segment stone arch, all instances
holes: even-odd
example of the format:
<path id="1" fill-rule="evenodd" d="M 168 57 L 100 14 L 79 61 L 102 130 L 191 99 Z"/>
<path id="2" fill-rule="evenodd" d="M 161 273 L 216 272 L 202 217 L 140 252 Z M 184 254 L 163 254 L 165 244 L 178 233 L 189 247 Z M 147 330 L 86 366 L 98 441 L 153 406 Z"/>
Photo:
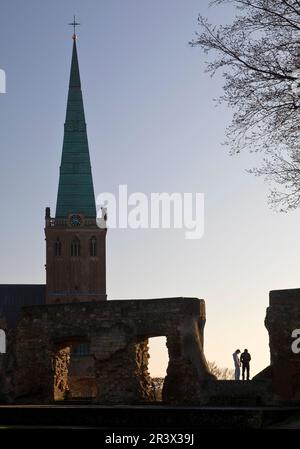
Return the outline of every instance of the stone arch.
<path id="1" fill-rule="evenodd" d="M 97 394 L 95 403 L 132 403 L 152 401 L 150 382 L 146 374 L 148 350 L 148 338 L 163 336 L 167 338 L 169 361 L 163 392 L 163 402 L 176 404 L 195 403 L 201 399 L 201 382 L 211 379 L 203 351 L 203 328 L 205 320 L 204 301 L 193 298 L 162 298 L 153 300 L 119 300 L 100 303 L 74 303 L 28 307 L 24 308 L 17 326 L 17 332 L 11 351 L 16 368 L 13 377 L 14 386 L 13 397 L 35 401 L 36 403 L 53 401 L 53 397 L 63 400 L 69 389 L 70 348 L 84 339 L 89 339 L 91 354 L 94 361 Z"/>
<path id="2" fill-rule="evenodd" d="M 54 385 L 53 394 L 54 400 L 62 400 L 78 398 L 87 398 L 91 399 L 97 395 L 97 390 L 94 372 L 94 361 L 89 349 L 87 354 L 86 348 L 90 348 L 90 339 L 86 336 L 67 336 L 55 340 L 53 345 L 54 349 L 53 354 L 53 371 Z"/>
<path id="3" fill-rule="evenodd" d="M 148 331 L 143 335 L 137 335 L 132 343 L 132 351 L 136 358 L 136 366 L 134 376 L 141 388 L 136 392 L 137 396 L 137 403 L 141 400 L 152 401 L 161 401 L 168 402 L 176 396 L 176 391 L 181 389 L 187 383 L 182 381 L 182 374 L 186 378 L 188 383 L 187 375 L 191 367 L 187 367 L 184 361 L 185 357 L 185 351 L 182 342 L 181 334 L 174 328 L 166 328 L 164 331 L 160 329 Z M 157 394 L 155 386 L 148 370 L 148 362 L 150 357 L 149 352 L 149 339 L 159 337 L 164 337 L 168 356 L 168 362 L 165 377 L 159 397 Z M 185 391 L 180 393 L 184 395 Z M 192 381 L 193 387 L 194 382 Z"/>
<path id="4" fill-rule="evenodd" d="M 171 329 L 166 328 L 163 332 L 162 329 L 154 331 L 153 330 L 149 331 L 143 335 L 136 335 L 134 343 L 133 341 L 134 354 L 136 354 L 136 367 L 135 376 L 139 383 L 142 387 L 137 396 L 138 400 L 155 401 L 168 398 L 168 393 L 164 394 L 165 381 L 167 380 L 166 385 L 168 386 L 173 375 L 174 367 L 174 361 L 177 359 L 181 359 L 182 355 L 182 349 L 179 335 Z M 149 360 L 150 356 L 149 351 L 149 339 L 154 338 L 158 338 L 160 337 L 164 337 L 167 350 L 168 358 L 165 380 L 162 387 L 162 391 L 157 396 L 156 386 L 152 379 L 148 369 L 149 367 Z"/>

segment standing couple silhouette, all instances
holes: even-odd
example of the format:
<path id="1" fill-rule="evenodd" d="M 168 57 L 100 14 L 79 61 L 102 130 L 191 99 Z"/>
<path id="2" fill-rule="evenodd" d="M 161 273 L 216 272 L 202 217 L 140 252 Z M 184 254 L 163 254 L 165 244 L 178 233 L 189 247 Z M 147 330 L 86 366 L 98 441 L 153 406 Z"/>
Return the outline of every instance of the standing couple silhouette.
<path id="1" fill-rule="evenodd" d="M 242 379 L 245 380 L 245 374 L 246 376 L 246 380 L 249 380 L 250 376 L 250 364 L 251 356 L 247 349 L 246 348 L 240 357 L 239 355 L 241 352 L 238 348 L 233 354 L 234 365 L 235 369 L 235 380 L 240 380 L 240 375 L 241 367 L 242 365 Z"/>

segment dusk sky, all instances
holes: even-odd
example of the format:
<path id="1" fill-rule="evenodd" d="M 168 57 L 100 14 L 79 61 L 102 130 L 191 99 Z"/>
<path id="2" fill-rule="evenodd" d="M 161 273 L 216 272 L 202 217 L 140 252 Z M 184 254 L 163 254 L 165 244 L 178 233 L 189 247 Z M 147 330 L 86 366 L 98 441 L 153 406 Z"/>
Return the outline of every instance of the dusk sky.
<path id="1" fill-rule="evenodd" d="M 1 163 L 0 168 L 1 203 L 0 264 L 0 283 L 45 283 L 44 208 L 49 205 L 54 215 L 57 192 L 72 45 L 72 29 L 67 25 L 75 14 L 81 25 L 78 29 L 78 52 L 96 196 L 103 191 L 117 193 L 119 184 L 127 184 L 129 192 L 180 192 L 205 193 L 205 234 L 201 240 L 185 240 L 183 230 L 107 230 L 107 287 L 109 299 L 153 298 L 182 296 L 204 298 L 206 302 L 205 352 L 207 359 L 223 367 L 232 367 L 232 354 L 236 348 L 248 348 L 252 356 L 252 376 L 269 364 L 268 335 L 264 325 L 269 290 L 299 287 L 300 243 L 299 229 L 300 211 L 284 214 L 272 212 L 267 203 L 268 185 L 245 172 L 260 160 L 256 155 L 243 154 L 232 158 L 222 143 L 225 139 L 225 130 L 233 112 L 223 106 L 216 107 L 213 99 L 222 94 L 222 80 L 220 76 L 213 78 L 204 73 L 206 56 L 197 48 L 191 48 L 188 43 L 198 29 L 197 17 L 200 12 L 216 22 L 231 21 L 232 11 L 229 7 L 208 8 L 208 0 L 97 0 L 75 1 L 2 0 L 0 19 L 0 68 L 5 70 L 7 78 L 7 94 L 0 94 Z M 163 376 L 167 361 L 166 350 L 160 340 L 151 346 L 151 374 Z"/>

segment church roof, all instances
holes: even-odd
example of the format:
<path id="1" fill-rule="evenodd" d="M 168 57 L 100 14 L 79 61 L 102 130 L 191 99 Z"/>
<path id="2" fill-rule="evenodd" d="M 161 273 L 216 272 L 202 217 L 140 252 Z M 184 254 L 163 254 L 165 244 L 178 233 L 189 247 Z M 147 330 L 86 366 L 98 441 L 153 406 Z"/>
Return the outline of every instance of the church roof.
<path id="1" fill-rule="evenodd" d="M 24 285 L 20 284 L 0 284 L 0 319 L 1 317 L 5 318 L 9 327 L 14 327 L 16 324 L 22 308 L 24 306 L 28 306 L 45 304 L 45 298 L 46 286 L 39 284 L 28 284 Z"/>
<path id="2" fill-rule="evenodd" d="M 66 117 L 64 128 L 64 134 L 62 154 L 56 209 L 56 218 L 67 218 L 69 214 L 83 214 L 87 217 L 92 218 L 96 218 L 96 208 L 91 167 L 87 134 L 82 94 L 79 68 L 76 43 L 76 35 L 73 38 L 73 47 Z"/>

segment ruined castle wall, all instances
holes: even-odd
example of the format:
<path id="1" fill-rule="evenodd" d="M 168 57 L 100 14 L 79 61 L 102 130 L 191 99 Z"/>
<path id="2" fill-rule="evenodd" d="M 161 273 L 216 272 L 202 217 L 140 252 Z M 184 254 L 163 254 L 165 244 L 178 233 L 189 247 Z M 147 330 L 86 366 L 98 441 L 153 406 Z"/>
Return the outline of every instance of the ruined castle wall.
<path id="1" fill-rule="evenodd" d="M 278 290 L 270 292 L 270 304 L 268 308 L 265 323 L 267 329 L 269 333 L 269 339 L 271 363 L 268 374 L 272 380 L 272 388 L 278 400 L 295 401 L 300 402 L 300 354 L 292 351 L 292 344 L 295 339 L 292 335 L 294 330 L 300 329 L 300 289 L 292 289 L 288 290 Z"/>
<path id="2" fill-rule="evenodd" d="M 170 359 L 165 386 L 164 398 L 171 401 L 176 400 L 176 396 L 180 395 L 180 400 L 189 401 L 189 397 L 198 394 L 200 380 L 211 378 L 203 352 L 202 342 L 205 319 L 205 301 L 194 298 L 168 298 L 151 300 L 124 300 L 89 303 L 59 304 L 25 307 L 15 333 L 9 364 L 14 367 L 12 384 L 15 400 L 26 398 L 33 401 L 51 402 L 55 394 L 61 397 L 68 386 L 66 378 L 67 365 L 65 355 L 61 353 L 61 349 L 66 348 L 68 342 L 85 340 L 90 342 L 90 353 L 94 360 L 98 403 L 131 402 L 150 400 L 154 397 L 151 379 L 148 372 L 148 337 L 166 336 Z M 33 381 L 32 371 L 38 374 Z M 178 373 L 182 374 L 178 385 Z"/>

